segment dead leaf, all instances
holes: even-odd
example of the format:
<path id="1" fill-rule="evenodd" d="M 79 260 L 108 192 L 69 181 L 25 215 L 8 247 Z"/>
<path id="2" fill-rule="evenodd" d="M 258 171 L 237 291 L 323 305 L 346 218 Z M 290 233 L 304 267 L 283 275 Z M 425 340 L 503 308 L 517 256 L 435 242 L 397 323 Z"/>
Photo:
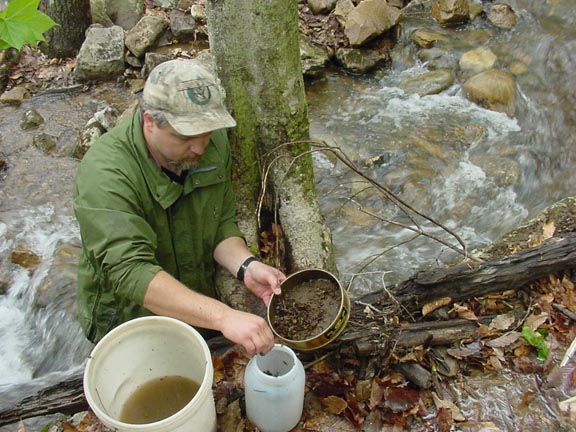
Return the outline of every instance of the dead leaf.
<path id="1" fill-rule="evenodd" d="M 512 331 L 490 341 L 486 342 L 486 345 L 493 348 L 503 348 L 513 344 L 521 337 L 520 332 Z"/>
<path id="2" fill-rule="evenodd" d="M 532 314 L 526 319 L 525 324 L 533 330 L 536 331 L 540 326 L 546 322 L 548 318 L 548 314 L 545 312 L 543 312 L 539 314 Z"/>
<path id="3" fill-rule="evenodd" d="M 328 397 L 321 399 L 322 404 L 326 409 L 326 411 L 332 414 L 339 415 L 348 407 L 348 403 L 343 399 L 339 397 L 335 396 L 328 396 Z"/>
<path id="4" fill-rule="evenodd" d="M 499 371 L 503 369 L 503 366 L 500 360 L 497 356 L 490 356 L 488 362 L 489 364 L 494 370 Z"/>
<path id="5" fill-rule="evenodd" d="M 553 237 L 556 228 L 555 227 L 554 221 L 551 220 L 551 221 L 544 223 L 542 229 L 542 236 L 543 240 Z"/>
<path id="6" fill-rule="evenodd" d="M 428 303 L 423 306 L 422 311 L 422 315 L 425 316 L 438 309 L 451 303 L 452 299 L 449 297 L 444 297 Z"/>
<path id="7" fill-rule="evenodd" d="M 446 408 L 451 410 L 452 416 L 454 420 L 459 421 L 465 421 L 466 419 L 462 414 L 459 408 L 452 402 L 447 400 L 441 399 L 439 397 L 435 392 L 432 392 L 432 396 L 437 409 Z"/>
<path id="8" fill-rule="evenodd" d="M 437 427 L 439 432 L 450 432 L 454 423 L 451 410 L 446 408 L 439 408 L 436 417 Z"/>
<path id="9" fill-rule="evenodd" d="M 477 321 L 478 319 L 477 317 L 472 310 L 471 310 L 466 306 L 456 303 L 454 305 L 452 310 L 457 313 L 457 314 L 461 319 L 465 319 L 471 321 Z"/>
<path id="10" fill-rule="evenodd" d="M 509 313 L 503 314 L 497 316 L 490 322 L 489 327 L 499 330 L 507 330 L 515 322 L 515 318 L 513 313 Z"/>

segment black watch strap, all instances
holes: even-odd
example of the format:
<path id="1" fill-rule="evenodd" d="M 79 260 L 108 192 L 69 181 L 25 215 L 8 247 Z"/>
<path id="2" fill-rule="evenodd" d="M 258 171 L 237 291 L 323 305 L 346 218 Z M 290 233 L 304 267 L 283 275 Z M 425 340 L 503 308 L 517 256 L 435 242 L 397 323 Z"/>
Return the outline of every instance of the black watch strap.
<path id="1" fill-rule="evenodd" d="M 244 279 L 245 273 L 250 263 L 254 261 L 259 261 L 258 258 L 254 257 L 255 256 L 250 256 L 242 263 L 238 271 L 236 276 L 239 281 L 244 281 Z"/>

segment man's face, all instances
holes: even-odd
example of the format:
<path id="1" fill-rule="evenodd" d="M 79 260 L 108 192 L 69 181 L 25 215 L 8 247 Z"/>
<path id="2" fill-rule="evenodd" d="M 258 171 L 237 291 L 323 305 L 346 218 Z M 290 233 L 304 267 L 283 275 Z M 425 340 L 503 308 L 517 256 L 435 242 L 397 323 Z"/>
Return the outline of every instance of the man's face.
<path id="1" fill-rule="evenodd" d="M 157 163 L 161 166 L 169 170 L 178 174 L 183 170 L 189 169 L 198 165 L 203 154 L 209 144 L 211 133 L 194 136 L 185 136 L 178 134 L 169 124 L 160 129 L 149 114 L 145 112 L 143 118 L 143 131 L 150 152 Z"/>

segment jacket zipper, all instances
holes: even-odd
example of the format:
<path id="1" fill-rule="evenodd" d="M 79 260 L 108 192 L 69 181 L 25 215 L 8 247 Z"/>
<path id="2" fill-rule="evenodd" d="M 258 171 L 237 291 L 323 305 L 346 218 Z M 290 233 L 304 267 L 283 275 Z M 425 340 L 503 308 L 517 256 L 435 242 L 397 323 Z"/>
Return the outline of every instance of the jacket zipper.
<path id="1" fill-rule="evenodd" d="M 173 252 L 174 259 L 176 267 L 176 273 L 177 274 L 173 275 L 176 279 L 180 280 L 180 273 L 179 268 L 178 257 L 176 252 L 174 240 L 175 236 L 171 234 L 171 244 Z M 173 229 L 174 225 L 173 220 L 172 207 L 168 207 L 167 212 L 169 229 L 170 233 L 173 233 Z"/>

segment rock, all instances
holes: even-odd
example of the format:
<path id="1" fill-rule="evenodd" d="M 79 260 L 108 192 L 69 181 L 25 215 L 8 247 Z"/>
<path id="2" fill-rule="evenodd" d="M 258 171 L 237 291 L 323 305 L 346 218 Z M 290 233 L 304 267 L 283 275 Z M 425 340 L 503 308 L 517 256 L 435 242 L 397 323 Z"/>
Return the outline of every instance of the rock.
<path id="1" fill-rule="evenodd" d="M 513 75 L 507 72 L 495 69 L 492 69 L 473 76 L 464 83 L 462 87 L 464 93 L 467 99 L 483 107 L 494 111 L 506 113 L 511 118 L 515 112 L 516 83 Z"/>
<path id="2" fill-rule="evenodd" d="M 420 29 L 413 32 L 410 38 L 421 48 L 430 48 L 434 46 L 438 41 L 448 41 L 449 39 L 447 35 L 442 33 L 438 31 L 424 29 Z"/>
<path id="3" fill-rule="evenodd" d="M 166 9 L 171 9 L 176 8 L 178 4 L 178 0 L 153 0 L 152 2 L 154 6 L 155 6 Z"/>
<path id="4" fill-rule="evenodd" d="M 330 60 L 329 54 L 325 48 L 315 45 L 303 38 L 300 38 L 300 55 L 302 67 L 302 72 L 306 77 L 313 78 L 321 74 Z"/>
<path id="5" fill-rule="evenodd" d="M 94 142 L 107 131 L 113 128 L 117 122 L 119 117 L 118 111 L 114 107 L 109 106 L 95 113 L 93 117 L 87 122 L 84 128 L 80 131 L 79 138 L 71 152 L 70 156 L 81 160 L 85 154 Z"/>
<path id="6" fill-rule="evenodd" d="M 431 13 L 433 18 L 441 25 L 452 26 L 461 24 L 467 22 L 470 16 L 469 0 L 436 0 L 433 4 Z"/>
<path id="7" fill-rule="evenodd" d="M 34 108 L 27 110 L 24 114 L 20 124 L 21 129 L 26 130 L 33 129 L 38 127 L 44 123 L 44 119 Z"/>
<path id="8" fill-rule="evenodd" d="M 81 248 L 76 244 L 62 243 L 58 245 L 54 255 L 54 259 L 51 265 L 47 276 L 39 287 L 34 304 L 38 307 L 47 307 L 56 303 L 61 304 L 64 309 L 70 313 L 75 313 L 76 309 L 75 302 L 75 298 L 65 295 L 75 289 L 77 280 L 77 268 L 79 260 Z M 63 298 L 70 298 L 67 302 L 62 304 Z"/>
<path id="9" fill-rule="evenodd" d="M 351 11 L 355 8 L 355 4 L 350 0 L 338 0 L 334 9 L 333 14 L 341 26 L 344 27 L 348 16 Z"/>
<path id="10" fill-rule="evenodd" d="M 307 3 L 311 11 L 315 14 L 323 14 L 331 12 L 335 7 L 337 0 L 308 0 Z"/>
<path id="11" fill-rule="evenodd" d="M 422 62 L 426 63 L 427 68 L 431 70 L 442 69 L 453 69 L 456 63 L 451 53 L 445 50 L 437 48 L 432 48 L 428 49 L 423 49 L 418 52 L 418 57 Z"/>
<path id="12" fill-rule="evenodd" d="M 71 152 L 70 156 L 77 159 L 82 159 L 91 146 L 96 140 L 102 136 L 105 131 L 103 127 L 97 122 L 93 122 L 86 126 L 80 131 L 79 138 Z"/>
<path id="13" fill-rule="evenodd" d="M 28 95 L 28 91 L 23 86 L 17 86 L 3 93 L 0 97 L 0 102 L 7 104 L 19 105 Z"/>
<path id="14" fill-rule="evenodd" d="M 347 70 L 356 73 L 366 73 L 371 71 L 380 66 L 384 66 L 390 62 L 390 55 L 386 52 L 379 50 L 363 50 L 351 48 L 339 48 L 336 52 L 336 60 Z"/>
<path id="15" fill-rule="evenodd" d="M 175 39 L 180 42 L 190 40 L 194 38 L 197 26 L 196 19 L 191 15 L 186 13 L 175 9 L 170 12 L 169 16 L 170 24 L 170 28 Z"/>
<path id="16" fill-rule="evenodd" d="M 497 60 L 497 56 L 487 47 L 480 47 L 473 50 L 463 53 L 459 61 L 459 66 L 461 71 L 476 74 L 492 68 L 495 64 Z"/>
<path id="17" fill-rule="evenodd" d="M 90 0 L 90 10 L 92 18 L 92 22 L 108 27 L 115 25 L 121 26 L 123 29 L 127 30 L 133 27 L 140 20 L 144 13 L 144 0 Z"/>
<path id="18" fill-rule="evenodd" d="M 206 10 L 204 5 L 199 4 L 195 4 L 190 7 L 190 14 L 194 19 L 195 21 L 200 22 L 206 22 Z"/>
<path id="19" fill-rule="evenodd" d="M 10 255 L 10 261 L 28 270 L 32 271 L 41 263 L 41 259 L 35 252 L 31 251 L 27 245 L 19 244 L 14 248 Z"/>
<path id="20" fill-rule="evenodd" d="M 508 30 L 514 28 L 517 21 L 515 13 L 511 7 L 507 4 L 497 3 L 492 5 L 488 14 L 487 17 L 490 22 L 497 27 Z"/>
<path id="21" fill-rule="evenodd" d="M 115 78 L 123 73 L 125 68 L 124 57 L 124 31 L 122 27 L 118 26 L 113 26 L 108 28 L 91 27 L 88 31 L 84 42 L 77 57 L 76 67 L 74 71 L 74 77 L 77 81 L 102 80 L 106 80 Z"/>
<path id="22" fill-rule="evenodd" d="M 162 17 L 156 16 L 145 16 L 130 30 L 126 34 L 126 38 L 125 43 L 127 48 L 138 58 L 142 57 L 150 48 L 154 46 L 160 37 L 163 31 L 167 28 L 168 24 Z"/>
<path id="23" fill-rule="evenodd" d="M 145 54 L 144 63 L 141 74 L 143 78 L 146 78 L 153 69 L 158 65 L 173 58 L 172 56 L 165 54 L 149 52 Z"/>
<path id="24" fill-rule="evenodd" d="M 108 131 L 112 129 L 115 125 L 117 121 L 119 114 L 116 108 L 109 106 L 95 113 L 93 117 L 88 121 L 86 127 L 90 126 L 94 123 L 96 123 L 102 127 L 104 131 Z"/>
<path id="25" fill-rule="evenodd" d="M 40 150 L 46 154 L 53 153 L 57 146 L 57 138 L 51 135 L 44 133 L 40 133 L 40 134 L 33 136 L 33 145 Z"/>
<path id="26" fill-rule="evenodd" d="M 351 46 L 356 47 L 360 46 L 389 30 L 399 22 L 402 15 L 399 10 L 388 5 L 386 0 L 364 0 L 348 14 L 344 30 L 344 32 L 348 39 Z"/>
<path id="27" fill-rule="evenodd" d="M 454 83 L 454 77 L 451 69 L 440 69 L 432 71 L 417 76 L 406 79 L 399 84 L 399 87 L 409 94 L 416 94 L 423 96 L 437 94 L 449 88 Z"/>
<path id="28" fill-rule="evenodd" d="M 110 27 L 114 25 L 111 19 L 106 10 L 106 6 L 107 0 L 90 0 L 90 10 L 93 24 L 98 24 L 104 27 Z"/>

